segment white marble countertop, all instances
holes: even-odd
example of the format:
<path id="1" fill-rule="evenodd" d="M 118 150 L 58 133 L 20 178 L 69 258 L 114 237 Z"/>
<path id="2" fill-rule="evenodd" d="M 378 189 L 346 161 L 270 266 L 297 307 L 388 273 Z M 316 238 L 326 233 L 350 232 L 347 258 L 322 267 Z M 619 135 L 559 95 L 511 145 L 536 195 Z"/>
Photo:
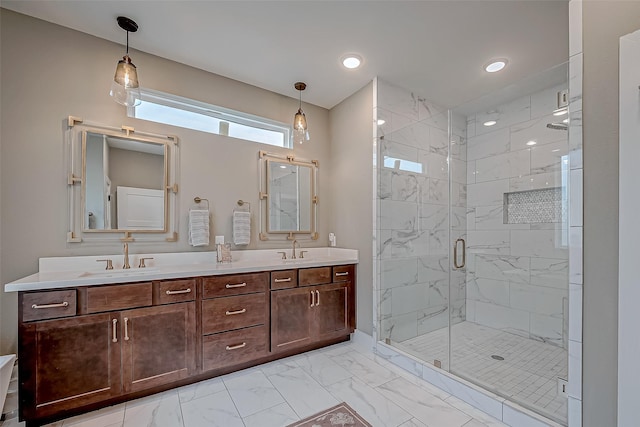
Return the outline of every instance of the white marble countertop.
<path id="1" fill-rule="evenodd" d="M 232 251 L 232 263 L 216 263 L 216 252 L 192 252 L 149 254 L 129 254 L 131 269 L 123 270 L 123 254 L 92 256 L 40 258 L 39 272 L 4 285 L 5 292 L 27 291 L 71 287 L 170 279 L 263 271 L 268 270 L 278 270 L 358 263 L 358 250 L 331 248 L 306 248 L 305 258 L 282 260 L 278 249 L 260 250 Z M 102 259 L 112 259 L 114 270 L 104 270 L 105 262 L 96 262 Z M 141 257 L 154 258 L 146 261 L 147 268 L 136 268 Z M 290 255 L 291 249 L 283 251 Z"/>

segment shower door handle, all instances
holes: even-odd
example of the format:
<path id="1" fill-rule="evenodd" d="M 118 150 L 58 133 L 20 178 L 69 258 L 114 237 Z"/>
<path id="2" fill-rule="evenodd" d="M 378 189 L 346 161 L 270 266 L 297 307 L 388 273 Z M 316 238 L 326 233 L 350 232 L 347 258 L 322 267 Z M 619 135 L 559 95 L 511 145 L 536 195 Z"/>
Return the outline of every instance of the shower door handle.
<path id="1" fill-rule="evenodd" d="M 453 263 L 455 268 L 460 269 L 460 268 L 464 268 L 466 263 L 466 243 L 464 239 L 460 238 L 459 238 L 455 241 L 454 246 L 453 256 L 454 260 Z M 458 265 L 458 243 L 461 242 L 462 244 L 462 263 Z"/>

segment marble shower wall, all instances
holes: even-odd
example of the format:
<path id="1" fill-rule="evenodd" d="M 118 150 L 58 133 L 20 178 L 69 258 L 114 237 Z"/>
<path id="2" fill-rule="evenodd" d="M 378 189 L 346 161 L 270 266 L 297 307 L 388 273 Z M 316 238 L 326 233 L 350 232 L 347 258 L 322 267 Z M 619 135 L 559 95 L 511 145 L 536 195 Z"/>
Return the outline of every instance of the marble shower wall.
<path id="1" fill-rule="evenodd" d="M 374 180 L 377 188 L 376 211 L 377 222 L 376 231 L 375 263 L 378 269 L 377 291 L 378 295 L 377 316 L 380 340 L 389 338 L 393 341 L 403 341 L 448 325 L 449 309 L 449 274 L 450 226 L 449 215 L 448 114 L 446 110 L 404 89 L 376 79 L 375 91 L 374 120 L 377 124 L 374 159 L 376 166 Z M 464 120 L 457 119 L 457 144 L 452 151 L 452 161 L 455 166 L 451 191 L 454 207 L 454 227 L 463 235 L 465 226 L 466 178 L 464 139 L 466 132 Z M 451 296 L 454 322 L 465 319 L 465 273 L 461 270 L 452 276 Z"/>
<path id="2" fill-rule="evenodd" d="M 568 157 L 569 149 L 567 131 L 547 129 L 546 123 L 559 123 L 568 116 L 553 116 L 552 111 L 557 108 L 556 93 L 567 86 L 557 86 L 513 101 L 495 108 L 489 113 L 478 113 L 467 118 L 467 259 L 466 320 L 519 334 L 567 348 L 568 334 L 568 224 L 566 216 L 558 223 L 504 224 L 503 199 L 504 193 L 547 188 L 562 188 L 563 200 L 566 209 L 569 174 Z M 496 125 L 487 127 L 482 124 L 489 119 L 498 121 Z M 536 145 L 526 145 L 530 141 L 535 141 Z"/>

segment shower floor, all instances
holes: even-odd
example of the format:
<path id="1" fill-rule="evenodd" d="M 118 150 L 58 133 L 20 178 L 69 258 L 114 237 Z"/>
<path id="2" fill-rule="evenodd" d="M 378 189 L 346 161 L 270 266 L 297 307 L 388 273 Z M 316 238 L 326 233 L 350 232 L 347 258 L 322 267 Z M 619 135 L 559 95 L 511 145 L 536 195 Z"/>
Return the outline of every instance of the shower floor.
<path id="1" fill-rule="evenodd" d="M 566 424 L 567 416 L 567 397 L 558 395 L 558 378 L 567 379 L 567 350 L 559 347 L 467 321 L 454 325 L 451 330 L 453 359 L 450 372 L 469 379 L 482 386 L 517 403 L 523 404 L 552 419 Z M 398 343 L 403 350 L 425 361 L 441 360 L 443 370 L 449 370 L 448 357 L 448 328 L 443 328 L 427 334 Z M 505 360 L 497 360 L 491 356 L 500 356 Z"/>

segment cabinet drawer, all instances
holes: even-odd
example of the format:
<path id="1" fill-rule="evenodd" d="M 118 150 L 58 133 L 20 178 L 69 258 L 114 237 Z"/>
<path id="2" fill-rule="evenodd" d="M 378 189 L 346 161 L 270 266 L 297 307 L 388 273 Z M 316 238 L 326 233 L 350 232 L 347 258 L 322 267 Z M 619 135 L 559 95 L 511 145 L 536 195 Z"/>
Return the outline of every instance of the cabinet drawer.
<path id="1" fill-rule="evenodd" d="M 87 313 L 93 313 L 116 310 L 131 308 L 143 307 L 152 305 L 152 282 L 121 285 L 101 286 L 88 287 L 86 291 L 87 305 Z"/>
<path id="2" fill-rule="evenodd" d="M 269 273 L 263 273 L 259 273 L 219 276 L 207 277 L 203 279 L 203 298 L 211 298 L 245 294 L 259 292 L 266 292 L 269 278 Z"/>
<path id="3" fill-rule="evenodd" d="M 353 281 L 355 272 L 353 265 L 345 265 L 341 266 L 333 266 L 333 283 L 338 282 Z"/>
<path id="4" fill-rule="evenodd" d="M 24 293 L 22 297 L 22 321 L 24 322 L 64 317 L 75 316 L 77 306 L 76 289 L 68 290 Z"/>
<path id="5" fill-rule="evenodd" d="M 316 268 L 300 269 L 298 278 L 299 286 L 307 286 L 320 284 L 331 283 L 332 279 L 332 274 L 331 267 L 320 267 Z"/>
<path id="6" fill-rule="evenodd" d="M 293 288 L 297 287 L 297 270 L 283 270 L 281 271 L 275 271 L 271 272 L 271 289 L 274 290 Z"/>
<path id="7" fill-rule="evenodd" d="M 257 326 L 240 330 L 227 332 L 206 336 L 203 339 L 203 366 L 204 370 L 209 370 L 220 368 L 253 360 L 266 355 L 267 353 L 268 331 L 266 326 Z"/>
<path id="8" fill-rule="evenodd" d="M 196 288 L 196 280 L 192 279 L 188 280 L 178 280 L 164 281 L 157 284 L 157 298 L 156 303 L 161 305 L 170 303 L 191 301 L 195 300 Z"/>
<path id="9" fill-rule="evenodd" d="M 263 324 L 267 322 L 267 302 L 265 293 L 252 294 L 206 300 L 202 301 L 202 331 L 203 335 L 219 332 Z"/>

